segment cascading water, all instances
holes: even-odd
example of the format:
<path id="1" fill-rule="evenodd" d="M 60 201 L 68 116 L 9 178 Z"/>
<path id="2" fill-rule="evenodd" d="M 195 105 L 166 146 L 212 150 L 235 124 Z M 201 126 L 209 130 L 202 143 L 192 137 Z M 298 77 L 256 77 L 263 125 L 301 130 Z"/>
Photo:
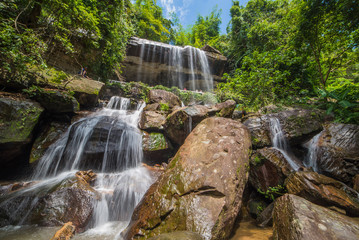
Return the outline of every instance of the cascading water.
<path id="1" fill-rule="evenodd" d="M 319 133 L 316 135 L 304 145 L 308 148 L 308 153 L 304 161 L 304 163 L 305 167 L 310 168 L 312 168 L 314 172 L 319 172 L 318 164 L 317 162 L 318 146 L 318 142 L 322 133 Z"/>
<path id="2" fill-rule="evenodd" d="M 272 140 L 271 138 L 273 147 L 274 148 L 280 151 L 283 155 L 292 168 L 296 171 L 300 168 L 300 166 L 294 159 L 293 154 L 292 154 L 289 146 L 286 140 L 283 132 L 278 118 L 272 117 L 270 119 L 270 129 Z"/>
<path id="3" fill-rule="evenodd" d="M 143 39 L 138 39 L 138 43 L 140 44 L 140 51 L 139 55 L 140 59 L 140 65 L 137 71 L 137 81 L 147 82 L 147 76 L 146 71 L 150 71 L 149 69 L 145 69 L 143 62 L 150 63 L 150 68 L 156 68 L 156 65 L 161 64 L 165 64 L 168 66 L 167 75 L 168 80 L 167 85 L 169 87 L 176 86 L 182 89 L 186 88 L 190 90 L 198 90 L 209 91 L 213 89 L 213 77 L 209 65 L 207 57 L 204 51 L 190 46 L 180 47 L 156 42 Z"/>
<path id="4" fill-rule="evenodd" d="M 91 169 L 98 173 L 93 188 L 100 194 L 100 199 L 95 201 L 93 213 L 86 232 L 75 236 L 75 239 L 112 239 L 122 231 L 127 225 L 134 209 L 154 180 L 146 168 L 141 165 L 143 156 L 142 147 L 142 136 L 137 126 L 140 114 L 145 105 L 144 103 L 132 104 L 128 98 L 112 97 L 107 107 L 91 115 L 72 124 L 67 133 L 47 150 L 44 156 L 40 160 L 34 172 L 33 179 L 35 184 L 19 192 L 7 200 L 15 199 L 16 195 L 24 195 L 28 192 L 32 192 L 32 196 L 52 188 L 71 176 L 78 170 L 87 170 Z M 35 206 L 38 197 L 26 199 L 25 203 L 19 206 Z M 32 211 L 31 207 L 21 217 L 20 225 L 26 221 L 27 215 Z"/>

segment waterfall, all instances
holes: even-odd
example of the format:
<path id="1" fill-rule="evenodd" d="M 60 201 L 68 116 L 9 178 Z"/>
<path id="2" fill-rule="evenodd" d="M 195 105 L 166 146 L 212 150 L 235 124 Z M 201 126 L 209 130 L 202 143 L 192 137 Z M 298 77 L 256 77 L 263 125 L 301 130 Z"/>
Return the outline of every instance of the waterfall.
<path id="1" fill-rule="evenodd" d="M 10 201 L 20 194 L 25 196 L 30 191 L 33 197 L 45 192 L 61 183 L 65 179 L 71 177 L 79 170 L 92 170 L 97 173 L 97 177 L 92 187 L 99 193 L 99 199 L 93 202 L 94 210 L 86 232 L 74 237 L 77 239 L 90 239 L 94 235 L 106 236 L 110 235 L 112 239 L 128 225 L 132 212 L 154 180 L 146 168 L 142 166 L 143 155 L 142 148 L 142 136 L 140 131 L 137 127 L 141 112 L 146 105 L 142 103 L 131 103 L 130 99 L 118 97 L 112 97 L 106 107 L 95 113 L 72 124 L 63 137 L 53 144 L 39 161 L 32 177 L 35 184 L 18 192 L 6 201 Z M 28 206 L 31 200 L 30 208 L 24 211 L 20 225 L 25 221 L 39 197 L 25 199 L 23 206 Z"/>
<path id="2" fill-rule="evenodd" d="M 153 63 L 163 64 L 167 65 L 167 72 L 163 78 L 167 78 L 167 86 L 170 87 L 175 86 L 181 89 L 209 91 L 213 89 L 213 77 L 209 65 L 207 56 L 203 50 L 189 46 L 182 47 L 151 41 L 144 39 L 138 39 L 139 49 L 139 66 L 137 70 L 137 81 L 147 82 L 149 76 L 147 72 L 156 67 Z"/>
<path id="3" fill-rule="evenodd" d="M 285 137 L 278 118 L 272 117 L 270 119 L 270 127 L 271 139 L 273 147 L 281 152 L 291 167 L 296 171 L 300 168 L 300 166 L 296 161 L 294 158 L 290 148 Z"/>
<path id="4" fill-rule="evenodd" d="M 320 137 L 322 133 L 319 133 L 316 135 L 310 140 L 308 142 L 304 144 L 307 148 L 308 149 L 308 153 L 304 161 L 304 163 L 305 167 L 314 169 L 312 170 L 316 172 L 318 172 L 319 171 L 317 159 L 318 149 L 318 142 Z"/>

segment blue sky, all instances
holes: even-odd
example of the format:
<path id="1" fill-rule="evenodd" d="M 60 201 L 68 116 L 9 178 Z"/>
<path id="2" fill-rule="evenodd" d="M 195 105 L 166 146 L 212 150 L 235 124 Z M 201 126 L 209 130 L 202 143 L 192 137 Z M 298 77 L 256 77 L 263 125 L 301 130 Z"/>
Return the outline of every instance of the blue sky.
<path id="1" fill-rule="evenodd" d="M 203 16 L 208 16 L 213 9 L 217 4 L 219 9 L 222 9 L 222 15 L 221 13 L 222 20 L 221 29 L 221 33 L 226 33 L 226 28 L 230 20 L 230 9 L 232 5 L 232 0 L 157 0 L 157 4 L 162 7 L 166 16 L 171 12 L 175 12 L 179 18 L 182 25 L 185 27 L 189 25 L 194 24 L 199 14 Z M 240 5 L 245 5 L 248 0 L 240 0 Z"/>

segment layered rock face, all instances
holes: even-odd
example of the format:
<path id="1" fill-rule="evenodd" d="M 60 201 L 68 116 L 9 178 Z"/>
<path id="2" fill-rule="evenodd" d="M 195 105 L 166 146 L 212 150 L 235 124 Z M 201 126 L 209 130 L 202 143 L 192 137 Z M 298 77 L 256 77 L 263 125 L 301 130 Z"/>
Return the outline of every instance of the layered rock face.
<path id="1" fill-rule="evenodd" d="M 193 90 L 199 89 L 206 90 L 213 88 L 213 82 L 211 86 L 207 86 L 206 78 L 210 77 L 214 80 L 214 84 L 219 81 L 221 81 L 221 77 L 225 70 L 227 58 L 215 51 L 213 51 L 207 46 L 204 51 L 190 47 L 178 47 L 167 44 L 132 37 L 128 44 L 127 55 L 124 64 L 125 68 L 123 74 L 128 81 L 140 81 L 152 85 L 176 86 Z M 209 71 L 203 68 L 211 69 Z"/>
<path id="2" fill-rule="evenodd" d="M 204 119 L 188 137 L 175 156 L 164 173 L 156 183 L 152 185 L 135 211 L 132 217 L 131 223 L 124 239 L 130 239 L 134 238 L 145 239 L 165 233 L 176 231 L 190 231 L 198 233 L 205 239 L 228 239 L 242 202 L 242 194 L 247 181 L 248 171 L 250 140 L 249 132 L 245 126 L 234 120 L 216 117 Z"/>

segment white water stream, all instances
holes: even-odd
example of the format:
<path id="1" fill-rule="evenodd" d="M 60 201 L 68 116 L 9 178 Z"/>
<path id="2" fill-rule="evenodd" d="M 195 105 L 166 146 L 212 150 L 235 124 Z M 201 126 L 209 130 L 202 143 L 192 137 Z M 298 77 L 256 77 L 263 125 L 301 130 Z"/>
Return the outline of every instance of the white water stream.
<path id="1" fill-rule="evenodd" d="M 76 235 L 74 239 L 120 239 L 119 235 L 128 224 L 134 209 L 154 180 L 146 168 L 141 165 L 143 157 L 142 146 L 142 136 L 137 126 L 141 112 L 145 105 L 144 103 L 132 104 L 128 98 L 112 97 L 107 106 L 101 110 L 72 124 L 67 133 L 47 150 L 43 158 L 39 162 L 34 172 L 33 179 L 36 183 L 29 187 L 17 192 L 9 201 L 19 195 L 25 195 L 30 191 L 33 195 L 50 189 L 69 177 L 73 177 L 77 170 L 93 170 L 98 174 L 94 184 L 94 189 L 100 193 L 101 199 L 94 202 L 94 209 L 90 223 L 84 233 Z M 36 237 L 41 231 L 48 233 L 52 228 L 43 228 L 30 231 L 28 226 L 22 226 L 31 210 L 31 207 L 27 210 L 19 209 L 26 213 L 18 224 L 19 226 L 0 228 L 0 239 L 29 239 L 22 232 L 30 232 Z M 27 199 L 32 202 L 31 206 L 34 206 L 39 197 Z M 103 154 L 102 161 L 99 157 L 97 150 Z M 24 202 L 21 206 L 29 206 Z M 96 142 L 99 138 L 103 142 Z"/>
<path id="2" fill-rule="evenodd" d="M 168 78 L 167 87 L 177 86 L 181 89 L 187 88 L 189 90 L 198 90 L 209 91 L 213 89 L 213 79 L 206 54 L 203 50 L 189 46 L 182 47 L 151 41 L 144 39 L 138 39 L 138 43 L 140 44 L 140 65 L 137 71 L 137 81 L 147 82 L 146 80 L 148 75 L 144 74 L 140 74 L 143 70 L 143 61 L 152 64 L 155 69 L 156 64 L 166 64 L 168 67 Z M 156 56 L 160 56 L 159 63 L 155 60 Z M 145 51 L 146 47 L 148 51 Z"/>
<path id="3" fill-rule="evenodd" d="M 300 167 L 300 166 L 296 161 L 293 154 L 285 137 L 278 118 L 272 117 L 270 119 L 270 126 L 271 138 L 273 147 L 282 153 L 284 157 L 292 168 L 297 172 Z"/>

